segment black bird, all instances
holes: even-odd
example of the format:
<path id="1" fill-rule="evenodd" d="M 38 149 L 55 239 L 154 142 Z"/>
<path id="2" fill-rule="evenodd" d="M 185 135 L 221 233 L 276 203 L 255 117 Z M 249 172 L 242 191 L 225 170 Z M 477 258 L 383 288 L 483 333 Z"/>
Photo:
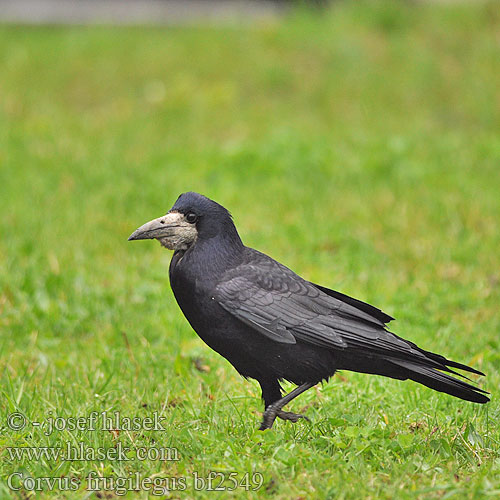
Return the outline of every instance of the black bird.
<path id="1" fill-rule="evenodd" d="M 476 374 L 485 375 L 479 371 L 423 349 L 387 330 L 385 324 L 394 319 L 374 306 L 305 280 L 283 265 L 257 250 L 244 246 L 227 209 L 204 196 L 193 192 L 181 194 L 168 214 L 140 226 L 128 240 L 157 239 L 165 247 L 174 251 L 169 270 L 171 287 L 178 303 L 188 321 L 204 342 L 228 360 L 243 377 L 256 379 L 260 384 L 265 407 L 261 430 L 271 428 L 276 417 L 295 422 L 305 416 L 283 411 L 283 407 L 298 395 L 341 370 L 380 375 L 402 380 L 410 379 L 438 391 L 479 404 L 488 402 L 487 392 L 464 381 L 450 376 L 446 372 L 466 378 L 450 368 L 457 368 Z M 284 379 L 298 386 L 283 397 L 280 383 Z"/>

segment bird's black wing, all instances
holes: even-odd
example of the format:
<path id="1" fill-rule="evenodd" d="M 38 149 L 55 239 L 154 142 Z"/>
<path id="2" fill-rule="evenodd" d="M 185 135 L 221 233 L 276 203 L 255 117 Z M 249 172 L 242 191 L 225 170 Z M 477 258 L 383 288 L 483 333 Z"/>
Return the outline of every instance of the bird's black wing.
<path id="1" fill-rule="evenodd" d="M 379 309 L 369 304 L 349 296 L 337 291 L 329 289 L 318 284 L 312 283 L 314 286 L 323 292 L 341 301 L 351 305 L 360 310 L 365 312 L 384 323 L 387 323 L 395 319 L 393 317 L 385 313 Z"/>
<path id="2" fill-rule="evenodd" d="M 256 331 L 277 342 L 293 344 L 299 341 L 335 350 L 346 350 L 364 356 L 406 361 L 454 373 L 446 365 L 477 373 L 482 373 L 464 365 L 448 360 L 444 357 L 421 349 L 414 344 L 401 338 L 385 329 L 386 315 L 377 309 L 344 296 L 339 297 L 303 279 L 288 268 L 259 252 L 251 250 L 244 262 L 223 275 L 216 288 L 213 298 L 227 311 Z"/>
<path id="3" fill-rule="evenodd" d="M 368 308 L 355 307 L 355 298 L 350 303 L 325 292 L 319 287 L 301 278 L 289 269 L 261 253 L 254 251 L 248 261 L 226 272 L 216 288 L 214 299 L 226 310 L 261 333 L 278 342 L 294 343 L 298 340 L 308 343 L 329 348 L 340 349 L 353 348 L 386 351 L 397 351 L 408 352 L 411 348 L 408 343 L 384 329 L 385 319 Z"/>

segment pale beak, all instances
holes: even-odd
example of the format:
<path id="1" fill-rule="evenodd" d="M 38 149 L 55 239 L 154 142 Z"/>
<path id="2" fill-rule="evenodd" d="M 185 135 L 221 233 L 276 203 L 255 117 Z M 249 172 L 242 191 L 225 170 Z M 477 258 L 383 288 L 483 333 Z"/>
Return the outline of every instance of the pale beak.
<path id="1" fill-rule="evenodd" d="M 129 237 L 128 240 L 158 239 L 161 238 L 170 237 L 174 235 L 179 227 L 185 226 L 184 216 L 178 212 L 170 212 L 165 215 L 156 219 L 150 221 L 146 223 L 133 232 Z"/>

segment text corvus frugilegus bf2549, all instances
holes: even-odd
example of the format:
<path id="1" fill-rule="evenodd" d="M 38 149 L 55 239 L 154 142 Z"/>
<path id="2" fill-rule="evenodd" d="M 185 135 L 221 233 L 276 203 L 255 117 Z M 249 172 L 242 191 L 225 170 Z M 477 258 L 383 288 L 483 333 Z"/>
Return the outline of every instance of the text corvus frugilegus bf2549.
<path id="1" fill-rule="evenodd" d="M 305 280 L 283 265 L 264 254 L 243 245 L 229 212 L 219 204 L 197 193 L 190 192 L 181 195 L 168 213 L 141 226 L 130 236 L 128 240 L 157 239 L 165 247 L 174 251 L 169 271 L 172 290 L 181 309 L 192 327 L 209 346 L 228 360 L 242 376 L 256 379 L 260 384 L 265 407 L 261 430 L 271 428 L 276 417 L 295 422 L 304 416 L 282 411 L 285 404 L 317 383 L 330 377 L 339 369 L 379 375 L 403 380 L 410 379 L 433 389 L 471 402 L 484 403 L 489 401 L 485 391 L 447 373 L 458 375 L 451 367 L 482 375 L 479 371 L 420 348 L 388 331 L 385 324 L 394 319 L 371 305 Z M 289 380 L 298 386 L 283 398 L 280 380 Z"/>

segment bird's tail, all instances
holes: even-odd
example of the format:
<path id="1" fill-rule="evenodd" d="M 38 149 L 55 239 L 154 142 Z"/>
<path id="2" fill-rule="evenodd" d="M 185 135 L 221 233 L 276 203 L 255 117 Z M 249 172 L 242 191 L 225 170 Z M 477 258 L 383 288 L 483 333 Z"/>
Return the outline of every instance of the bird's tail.
<path id="1" fill-rule="evenodd" d="M 427 366 L 416 361 L 397 359 L 391 359 L 391 363 L 395 364 L 406 369 L 408 378 L 435 390 L 446 393 L 464 400 L 482 404 L 487 403 L 490 399 L 486 396 L 487 392 L 464 381 L 453 377 L 439 370 L 442 370 L 464 377 L 446 366 L 452 366 L 482 375 L 482 373 L 464 365 L 452 361 L 446 360 L 443 356 L 435 355 L 443 363 L 443 367 L 439 369 L 434 366 Z"/>

